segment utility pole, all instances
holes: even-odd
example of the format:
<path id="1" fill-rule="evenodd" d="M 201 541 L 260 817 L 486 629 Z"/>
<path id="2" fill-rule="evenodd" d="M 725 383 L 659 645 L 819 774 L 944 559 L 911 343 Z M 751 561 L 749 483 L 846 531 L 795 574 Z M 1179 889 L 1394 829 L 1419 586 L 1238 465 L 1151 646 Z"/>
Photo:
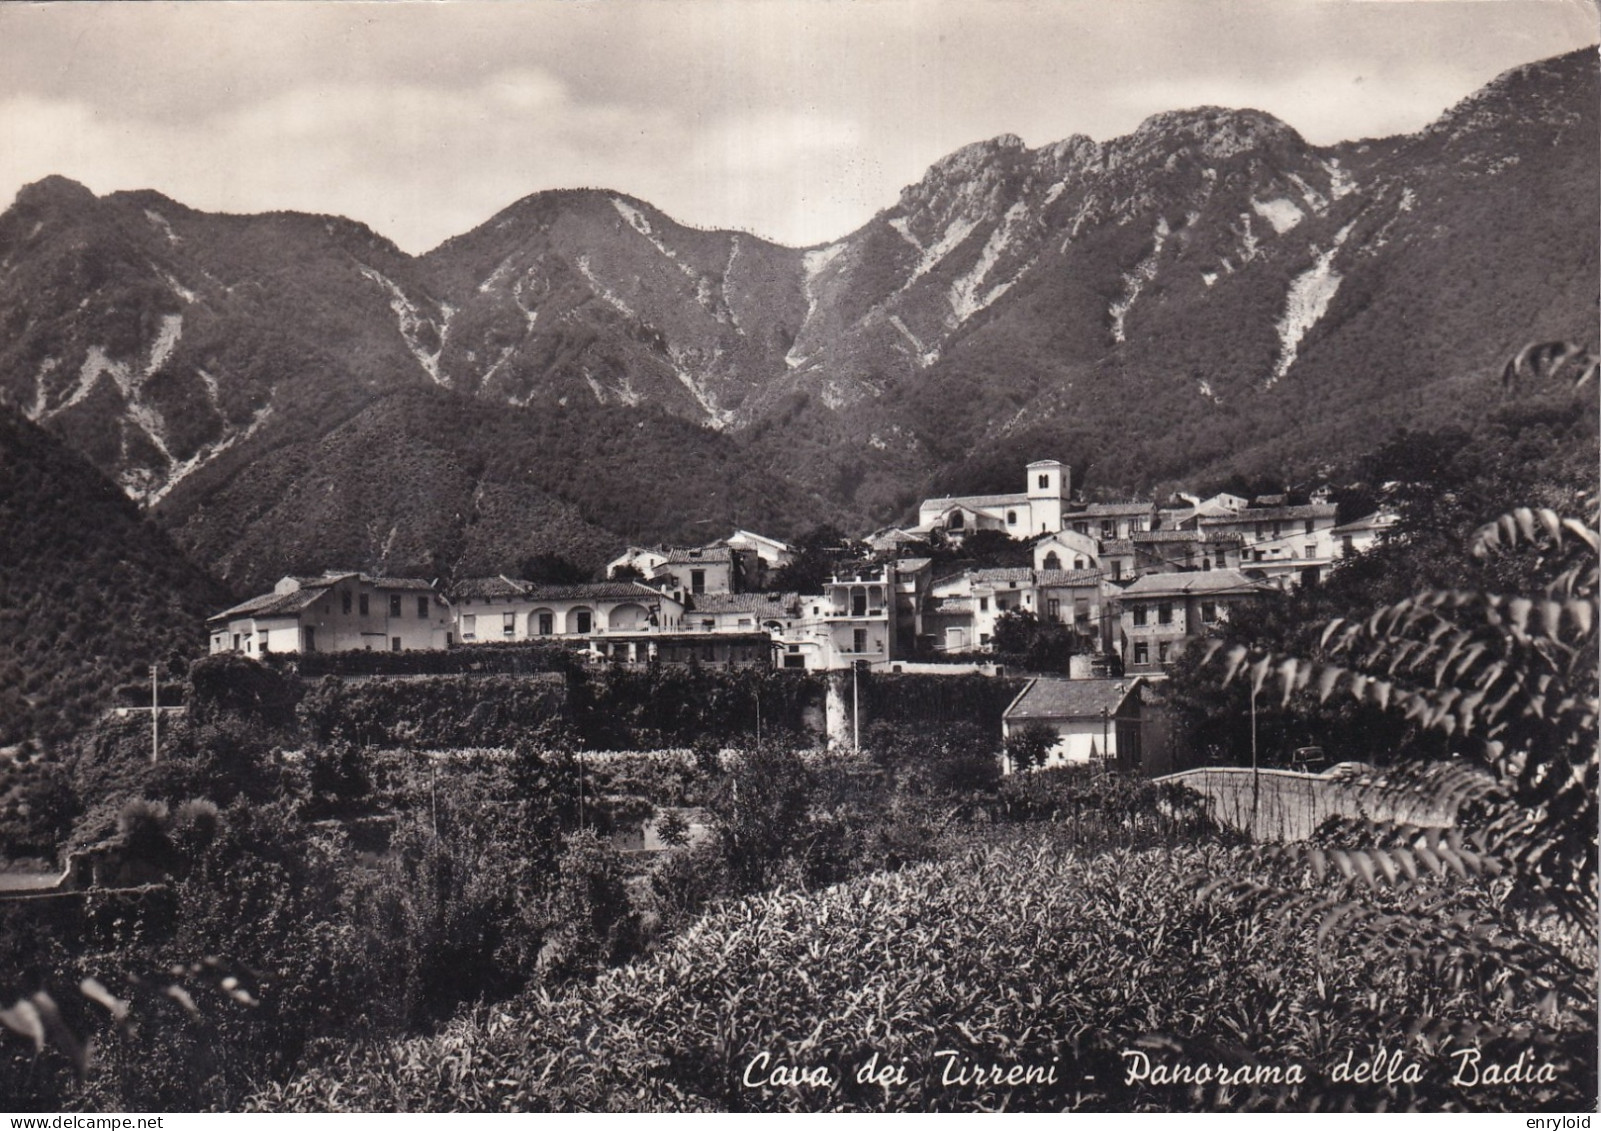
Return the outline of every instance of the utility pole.
<path id="1" fill-rule="evenodd" d="M 853 752 L 859 754 L 860 750 L 859 690 L 859 674 L 861 661 L 857 660 L 852 663 L 853 683 L 852 721 L 853 729 Z"/>
<path id="2" fill-rule="evenodd" d="M 151 681 L 151 736 L 152 740 L 151 761 L 155 765 L 159 759 L 159 704 L 157 675 L 158 669 L 156 664 L 151 664 L 149 668 Z"/>
<path id="3" fill-rule="evenodd" d="M 1252 830 L 1254 836 L 1259 800 L 1259 772 L 1256 701 L 1259 688 L 1253 683 L 1250 701 L 1250 731 L 1251 737 L 1253 802 L 1252 807 Z"/>

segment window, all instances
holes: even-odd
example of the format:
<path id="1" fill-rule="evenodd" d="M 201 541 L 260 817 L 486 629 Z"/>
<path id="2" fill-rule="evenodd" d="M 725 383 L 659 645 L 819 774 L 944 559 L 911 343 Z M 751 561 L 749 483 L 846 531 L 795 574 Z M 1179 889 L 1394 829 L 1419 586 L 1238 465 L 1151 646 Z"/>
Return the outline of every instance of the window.
<path id="1" fill-rule="evenodd" d="M 1314 533 L 1314 520 L 1310 518 L 1305 520 L 1304 527 L 1304 533 L 1310 535 Z"/>
<path id="2" fill-rule="evenodd" d="M 1047 602 L 1048 618 L 1053 621 L 1058 621 L 1061 619 L 1060 612 L 1060 600 L 1056 598 L 1050 598 Z"/>
<path id="3" fill-rule="evenodd" d="M 1149 643 L 1141 640 L 1135 643 L 1133 648 L 1134 658 L 1133 662 L 1137 665 L 1149 664 Z"/>
<path id="4" fill-rule="evenodd" d="M 867 630 L 863 629 L 856 629 L 853 633 L 853 651 L 856 653 L 865 653 L 867 650 Z"/>
<path id="5" fill-rule="evenodd" d="M 1041 473 L 1037 478 L 1038 488 L 1042 490 L 1049 489 L 1050 483 L 1049 475 Z"/>
<path id="6" fill-rule="evenodd" d="M 1087 623 L 1090 618 L 1090 611 L 1087 599 L 1075 599 L 1074 614 L 1075 623 L 1082 624 Z"/>
<path id="7" fill-rule="evenodd" d="M 706 571 L 702 569 L 691 570 L 691 592 L 694 594 L 704 594 L 706 587 Z"/>
<path id="8" fill-rule="evenodd" d="M 1079 534 L 1088 535 L 1089 523 L 1086 521 L 1075 521 L 1073 524 L 1073 530 Z"/>
<path id="9" fill-rule="evenodd" d="M 1148 614 L 1146 605 L 1140 604 L 1135 604 L 1132 608 L 1133 624 L 1136 626 L 1144 626 L 1148 623 L 1147 618 Z"/>
<path id="10" fill-rule="evenodd" d="M 1164 641 L 1159 643 L 1158 648 L 1158 661 L 1165 664 L 1169 658 L 1169 652 L 1170 646 L 1169 642 Z"/>
<path id="11" fill-rule="evenodd" d="M 743 617 L 738 619 L 737 626 L 741 628 L 751 628 L 753 625 L 753 619 L 748 617 Z"/>
<path id="12" fill-rule="evenodd" d="M 1087 568 L 1087 560 L 1081 557 L 1075 557 L 1074 562 L 1074 570 L 1083 570 Z"/>
<path id="13" fill-rule="evenodd" d="M 369 595 L 365 593 L 359 594 L 359 614 L 362 616 L 368 616 L 370 611 L 369 600 Z"/>
<path id="14" fill-rule="evenodd" d="M 783 658 L 783 667 L 787 669 L 805 669 L 805 657 L 797 654 L 786 654 Z"/>
<path id="15" fill-rule="evenodd" d="M 948 528 L 954 530 L 962 529 L 964 525 L 964 517 L 962 512 L 958 511 L 951 514 L 948 524 Z"/>
<path id="16" fill-rule="evenodd" d="M 503 615 L 503 619 L 502 629 L 504 637 L 510 637 L 514 635 L 515 629 L 516 616 L 515 612 L 508 612 Z"/>
<path id="17" fill-rule="evenodd" d="M 315 626 L 303 626 L 303 650 L 308 653 L 316 651 Z"/>
<path id="18" fill-rule="evenodd" d="M 979 597 L 979 609 L 981 612 L 988 611 L 988 597 Z"/>
<path id="19" fill-rule="evenodd" d="M 1016 510 L 1008 510 L 1006 513 L 1006 521 L 1008 525 L 1016 525 L 1017 521 Z"/>
<path id="20" fill-rule="evenodd" d="M 1106 519 L 1101 521 L 1101 537 L 1104 539 L 1112 539 L 1116 537 L 1115 524 L 1113 520 Z"/>
<path id="21" fill-rule="evenodd" d="M 419 619 L 427 619 L 429 615 L 429 599 L 425 596 L 419 596 L 417 599 L 417 615 Z"/>
<path id="22" fill-rule="evenodd" d="M 1344 555 L 1348 556 L 1354 553 L 1354 541 L 1352 535 L 1344 535 L 1342 538 L 1342 550 Z"/>
<path id="23" fill-rule="evenodd" d="M 543 612 L 538 615 L 538 634 L 542 636 L 547 636 L 552 635 L 554 631 L 553 624 L 553 614 L 549 612 Z"/>
<path id="24" fill-rule="evenodd" d="M 262 631 L 260 641 L 260 651 L 264 654 L 270 653 L 270 632 Z"/>
<path id="25" fill-rule="evenodd" d="M 447 648 L 453 647 L 454 642 L 454 635 L 451 631 L 447 631 L 445 640 Z"/>
<path id="26" fill-rule="evenodd" d="M 233 636 L 233 650 L 237 652 L 241 650 L 242 644 L 242 638 L 241 634 L 235 633 Z"/>
<path id="27" fill-rule="evenodd" d="M 1201 621 L 1206 624 L 1216 623 L 1217 619 L 1217 607 L 1215 603 L 1211 602 L 1203 602 L 1200 606 L 1200 613 Z"/>
<path id="28" fill-rule="evenodd" d="M 1112 563 L 1112 580 L 1121 580 L 1122 576 L 1122 564 L 1121 560 L 1114 560 Z"/>
<path id="29" fill-rule="evenodd" d="M 396 652 L 401 651 L 401 638 L 397 636 L 391 638 L 391 651 Z"/>
<path id="30" fill-rule="evenodd" d="M 580 634 L 589 634 L 592 630 L 592 616 L 590 610 L 580 610 L 576 612 L 575 623 L 576 632 Z"/>
<path id="31" fill-rule="evenodd" d="M 701 620 L 701 627 L 703 631 L 713 631 L 715 628 L 715 620 L 708 618 Z"/>
<path id="32" fill-rule="evenodd" d="M 391 594 L 389 604 L 389 615 L 394 618 L 398 618 L 402 616 L 402 597 L 398 594 Z"/>
<path id="33" fill-rule="evenodd" d="M 350 591 L 346 590 L 341 592 L 341 601 L 342 613 L 346 615 L 350 614 L 352 610 L 352 595 Z"/>
<path id="34" fill-rule="evenodd" d="M 1061 570 L 1061 561 L 1058 555 L 1053 551 L 1047 554 L 1043 563 L 1044 570 L 1057 571 Z"/>
<path id="35" fill-rule="evenodd" d="M 465 614 L 462 618 L 463 639 L 466 640 L 474 639 L 476 635 L 476 614 Z"/>
<path id="36" fill-rule="evenodd" d="M 1164 625 L 1168 625 L 1172 623 L 1173 617 L 1173 612 L 1172 603 L 1163 601 L 1158 606 L 1158 623 Z"/>

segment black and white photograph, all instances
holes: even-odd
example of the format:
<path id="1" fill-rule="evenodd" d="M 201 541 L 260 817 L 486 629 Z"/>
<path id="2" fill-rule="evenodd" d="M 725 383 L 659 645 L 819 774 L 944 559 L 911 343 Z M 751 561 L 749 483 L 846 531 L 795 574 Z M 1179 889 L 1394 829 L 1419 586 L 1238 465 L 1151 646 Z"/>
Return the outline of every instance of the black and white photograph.
<path id="1" fill-rule="evenodd" d="M 0 3 L 0 1106 L 13 1128 L 159 1130 L 181 1113 L 1510 1113 L 1536 1131 L 1582 1130 L 1597 1109 L 1598 624 L 1601 620 L 1601 14 L 1590 0 L 309 0 L 84 2 Z"/>

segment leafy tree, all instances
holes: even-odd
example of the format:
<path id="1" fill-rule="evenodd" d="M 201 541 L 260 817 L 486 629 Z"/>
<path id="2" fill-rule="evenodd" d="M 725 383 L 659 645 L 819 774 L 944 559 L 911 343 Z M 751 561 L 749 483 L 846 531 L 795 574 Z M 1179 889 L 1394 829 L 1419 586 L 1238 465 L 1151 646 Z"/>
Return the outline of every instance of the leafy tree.
<path id="1" fill-rule="evenodd" d="M 1051 750 L 1059 740 L 1059 736 L 1053 728 L 1041 722 L 1032 722 L 1012 731 L 1007 737 L 1005 747 L 1006 755 L 1014 773 L 1025 773 L 1045 766 Z"/>

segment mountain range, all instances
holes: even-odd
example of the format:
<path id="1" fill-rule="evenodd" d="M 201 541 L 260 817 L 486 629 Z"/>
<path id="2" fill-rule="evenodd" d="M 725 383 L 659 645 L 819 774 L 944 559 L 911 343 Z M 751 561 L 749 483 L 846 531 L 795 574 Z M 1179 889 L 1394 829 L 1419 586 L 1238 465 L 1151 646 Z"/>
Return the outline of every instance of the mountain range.
<path id="1" fill-rule="evenodd" d="M 1598 304 L 1598 66 L 1590 49 L 1512 70 L 1413 135 L 1316 147 L 1267 113 L 1209 107 L 1165 113 L 1108 142 L 1078 136 L 1034 150 L 1008 135 L 948 155 L 863 227 L 826 246 L 793 250 L 745 233 L 686 228 L 641 199 L 596 188 L 535 193 L 422 256 L 411 256 L 358 222 L 308 214 L 221 215 L 199 212 L 150 190 L 96 195 L 58 176 L 25 187 L 0 218 L 0 400 L 100 469 L 201 566 L 239 593 L 289 572 L 341 567 L 442 576 L 509 569 L 532 554 L 556 552 L 593 565 L 625 541 L 702 542 L 740 524 L 784 537 L 826 520 L 857 530 L 901 518 L 925 492 L 1014 490 L 1029 458 L 1062 457 L 1091 491 L 1120 495 L 1243 475 L 1315 477 L 1406 426 L 1473 423 L 1500 392 L 1493 375 L 1527 341 L 1595 338 Z"/>

